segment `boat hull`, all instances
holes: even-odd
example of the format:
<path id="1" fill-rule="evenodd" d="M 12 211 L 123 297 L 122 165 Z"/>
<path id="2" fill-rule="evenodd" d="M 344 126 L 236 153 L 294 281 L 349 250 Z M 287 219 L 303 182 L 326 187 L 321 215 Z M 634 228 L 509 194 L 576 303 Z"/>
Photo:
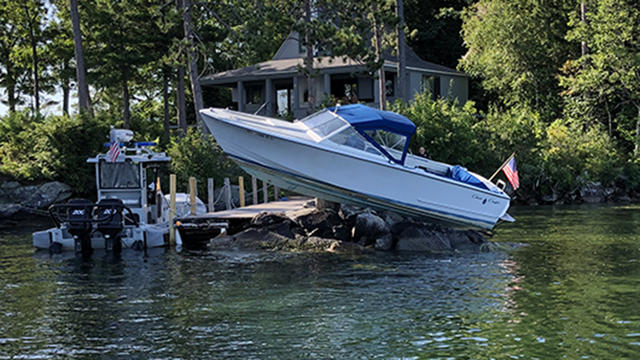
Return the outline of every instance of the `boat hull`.
<path id="1" fill-rule="evenodd" d="M 459 228 L 470 228 L 491 229 L 508 208 L 510 199 L 504 195 L 487 191 L 434 174 L 428 174 L 419 169 L 412 169 L 382 160 L 365 159 L 324 147 L 311 141 L 292 139 L 249 126 L 236 119 L 231 120 L 203 111 L 205 123 L 224 151 L 247 172 L 284 189 L 305 195 L 319 197 L 327 200 L 385 210 L 390 210 Z"/>

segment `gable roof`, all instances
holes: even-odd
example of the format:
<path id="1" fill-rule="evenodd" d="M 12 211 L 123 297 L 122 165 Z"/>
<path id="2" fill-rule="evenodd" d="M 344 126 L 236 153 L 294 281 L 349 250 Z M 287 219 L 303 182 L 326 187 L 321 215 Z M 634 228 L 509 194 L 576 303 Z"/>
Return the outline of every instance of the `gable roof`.
<path id="1" fill-rule="evenodd" d="M 245 67 L 216 73 L 203 77 L 199 82 L 204 85 L 226 84 L 241 80 L 245 81 L 258 80 L 270 77 L 275 78 L 284 75 L 293 75 L 299 72 L 304 65 L 304 57 L 299 52 L 299 42 L 297 33 L 292 32 L 283 43 L 271 60 Z M 321 56 L 323 57 L 314 57 L 314 68 L 323 71 L 332 73 L 365 71 L 366 67 L 363 62 L 344 57 Z M 437 74 L 442 74 L 454 76 L 468 76 L 466 74 L 445 66 L 423 60 L 406 44 L 406 67 L 411 70 Z M 397 56 L 389 49 L 384 53 L 385 63 L 385 68 L 397 68 Z"/>

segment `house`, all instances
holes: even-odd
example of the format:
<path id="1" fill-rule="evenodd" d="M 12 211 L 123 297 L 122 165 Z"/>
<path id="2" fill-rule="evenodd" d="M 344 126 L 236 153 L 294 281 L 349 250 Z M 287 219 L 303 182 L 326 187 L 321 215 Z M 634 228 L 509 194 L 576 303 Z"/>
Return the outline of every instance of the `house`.
<path id="1" fill-rule="evenodd" d="M 307 80 L 301 71 L 306 54 L 306 48 L 299 42 L 297 34 L 292 33 L 284 42 L 271 60 L 246 67 L 222 72 L 203 77 L 200 81 L 204 91 L 212 87 L 224 87 L 232 89 L 232 100 L 239 111 L 270 116 L 291 116 L 298 118 L 308 115 L 311 111 L 307 98 Z M 331 100 L 330 96 L 345 103 L 358 102 L 377 107 L 379 103 L 378 79 L 366 73 L 366 67 L 363 63 L 342 57 L 316 56 L 314 60 L 314 70 L 317 75 L 314 79 L 316 105 Z M 429 91 L 433 96 L 449 97 L 457 99 L 462 105 L 468 99 L 468 76 L 453 69 L 422 60 L 407 45 L 406 50 L 406 82 L 405 101 L 411 100 L 418 92 Z M 397 69 L 397 60 L 393 55 L 387 55 L 384 62 L 387 102 L 394 102 L 398 93 L 396 77 Z"/>

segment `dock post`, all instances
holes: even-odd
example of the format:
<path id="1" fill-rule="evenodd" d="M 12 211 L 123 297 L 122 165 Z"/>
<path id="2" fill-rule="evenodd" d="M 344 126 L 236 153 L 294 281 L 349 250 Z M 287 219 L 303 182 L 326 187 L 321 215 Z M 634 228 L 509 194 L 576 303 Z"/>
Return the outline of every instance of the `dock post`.
<path id="1" fill-rule="evenodd" d="M 274 185 L 274 201 L 279 201 L 280 196 L 279 198 L 280 191 L 279 187 L 278 187 Z"/>
<path id="2" fill-rule="evenodd" d="M 244 184 L 244 180 L 243 176 L 239 176 L 238 178 L 239 190 L 239 197 L 240 207 L 244 207 L 245 205 L 245 201 Z"/>
<path id="3" fill-rule="evenodd" d="M 226 209 L 231 211 L 231 190 L 230 181 L 228 177 L 224 179 L 224 192 Z"/>
<path id="4" fill-rule="evenodd" d="M 176 236 L 175 232 L 176 230 L 173 222 L 176 215 L 176 188 L 177 182 L 175 174 L 170 174 L 170 209 L 169 213 L 170 233 L 170 245 L 175 245 L 176 241 Z"/>
<path id="5" fill-rule="evenodd" d="M 214 212 L 215 210 L 214 197 L 214 179 L 212 178 L 208 178 L 208 187 L 207 185 L 208 193 L 208 211 L 210 212 Z"/>
<path id="6" fill-rule="evenodd" d="M 263 202 L 266 203 L 268 202 L 268 183 L 265 181 L 263 181 Z"/>
<path id="7" fill-rule="evenodd" d="M 163 212 L 162 206 L 163 202 L 163 195 L 162 195 L 160 178 L 159 175 L 156 179 L 155 192 L 156 196 L 155 200 L 156 208 L 156 223 L 160 223 L 162 222 Z"/>
<path id="8" fill-rule="evenodd" d="M 258 204 L 257 182 L 257 180 L 255 176 L 253 176 L 251 177 L 252 185 L 252 190 L 253 204 L 256 205 Z"/>
<path id="9" fill-rule="evenodd" d="M 197 183 L 195 177 L 189 177 L 189 183 L 190 203 L 190 212 L 191 216 L 196 215 L 196 205 L 197 189 L 196 185 Z"/>

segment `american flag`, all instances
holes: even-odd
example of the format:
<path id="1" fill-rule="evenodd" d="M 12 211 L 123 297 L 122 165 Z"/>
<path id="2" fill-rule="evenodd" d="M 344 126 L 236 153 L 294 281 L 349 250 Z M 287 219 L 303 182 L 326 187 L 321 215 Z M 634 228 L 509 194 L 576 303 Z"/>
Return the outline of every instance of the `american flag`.
<path id="1" fill-rule="evenodd" d="M 107 154 L 108 157 L 110 162 L 115 162 L 117 159 L 120 153 L 119 143 L 117 142 L 111 142 L 109 150 Z"/>
<path id="2" fill-rule="evenodd" d="M 502 169 L 506 177 L 511 184 L 514 190 L 515 190 L 519 187 L 519 183 L 518 170 L 517 172 L 515 157 L 512 156 L 512 157 Z"/>

